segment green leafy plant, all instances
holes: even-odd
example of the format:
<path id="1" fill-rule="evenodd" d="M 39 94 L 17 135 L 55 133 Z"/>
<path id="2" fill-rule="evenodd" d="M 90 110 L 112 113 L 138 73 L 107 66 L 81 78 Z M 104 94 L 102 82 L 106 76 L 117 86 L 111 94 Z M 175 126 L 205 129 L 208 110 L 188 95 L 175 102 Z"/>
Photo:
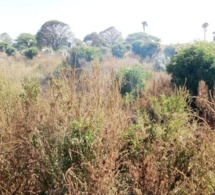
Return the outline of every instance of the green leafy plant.
<path id="1" fill-rule="evenodd" d="M 146 80 L 150 78 L 150 73 L 146 72 L 141 66 L 140 64 L 137 64 L 132 67 L 126 68 L 122 68 L 118 73 L 116 76 L 116 78 L 119 82 L 121 79 L 120 92 L 123 95 L 128 94 L 132 94 L 135 96 L 136 96 L 141 92 L 139 91 L 143 90 L 145 85 L 144 84 Z"/>
<path id="2" fill-rule="evenodd" d="M 33 59 L 39 52 L 39 51 L 36 47 L 32 47 L 27 49 L 24 51 L 25 58 L 26 57 L 29 59 Z"/>
<path id="3" fill-rule="evenodd" d="M 15 54 L 16 52 L 16 48 L 15 48 L 12 46 L 7 46 L 5 52 L 8 56 L 11 56 Z"/>
<path id="4" fill-rule="evenodd" d="M 197 95 L 197 91 L 199 82 L 200 80 L 204 80 L 210 89 L 212 89 L 214 84 L 215 78 L 215 54 L 214 56 L 215 47 L 213 43 L 201 42 L 197 42 L 195 43 L 186 45 L 186 46 L 181 48 L 176 55 L 172 58 L 170 62 L 167 66 L 167 72 L 171 74 L 172 76 L 172 82 L 179 86 L 181 86 L 185 85 L 189 90 L 191 94 L 196 95 Z"/>
<path id="5" fill-rule="evenodd" d="M 76 46 L 71 49 L 69 53 L 70 53 L 70 55 L 67 59 L 67 61 L 72 67 L 81 68 L 82 66 L 81 60 L 83 60 L 87 62 L 91 62 L 92 60 L 97 59 L 101 60 L 101 51 L 97 48 L 89 46 Z"/>
<path id="6" fill-rule="evenodd" d="M 116 57 L 120 58 L 124 57 L 125 52 L 126 54 L 127 49 L 125 45 L 121 43 L 117 44 L 116 44 L 112 47 L 111 52 L 112 50 L 112 55 Z"/>

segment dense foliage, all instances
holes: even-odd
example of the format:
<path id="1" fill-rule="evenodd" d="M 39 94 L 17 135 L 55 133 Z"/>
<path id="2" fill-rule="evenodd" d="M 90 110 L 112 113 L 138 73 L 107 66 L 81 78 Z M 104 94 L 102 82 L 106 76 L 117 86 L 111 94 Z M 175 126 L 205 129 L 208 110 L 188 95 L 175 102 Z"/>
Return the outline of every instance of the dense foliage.
<path id="1" fill-rule="evenodd" d="M 119 58 L 125 57 L 124 56 L 127 50 L 126 45 L 122 43 L 118 43 L 118 44 L 113 45 L 111 49 L 112 55 Z"/>
<path id="2" fill-rule="evenodd" d="M 195 42 L 197 43 L 190 44 L 186 46 L 181 48 L 178 52 L 171 60 L 167 67 L 167 72 L 171 74 L 172 74 L 172 80 L 176 85 L 181 86 L 185 85 L 190 91 L 193 95 L 197 94 L 198 85 L 201 80 L 204 80 L 210 89 L 212 89 L 214 85 L 215 77 L 215 57 L 214 53 L 215 51 L 215 47 L 213 43 L 201 42 Z"/>
<path id="3" fill-rule="evenodd" d="M 12 46 L 7 46 L 5 50 L 5 53 L 9 56 L 11 56 L 15 54 L 16 52 L 16 48 Z"/>
<path id="4" fill-rule="evenodd" d="M 0 86 L 0 188 L 0 194 L 99 194 L 105 195 L 132 194 L 138 195 L 143 194 L 157 195 L 170 194 L 193 194 L 198 195 L 215 193 L 215 146 L 215 133 L 214 129 L 215 119 L 215 101 L 214 97 L 207 98 L 197 97 L 199 106 L 211 117 L 210 124 L 207 116 L 201 121 L 198 114 L 193 112 L 187 103 L 191 97 L 185 88 L 172 88 L 170 81 L 170 76 L 164 73 L 155 73 L 144 83 L 149 74 L 141 66 L 126 66 L 123 59 L 118 59 L 108 55 L 108 61 L 103 61 L 100 67 L 97 60 L 91 61 L 92 69 L 84 69 L 77 77 L 73 69 L 62 65 L 62 56 L 52 55 L 42 55 L 35 59 L 26 61 L 19 53 L 14 57 L 8 57 L 0 53 Z M 59 77 L 51 77 L 45 82 L 41 82 L 42 78 L 57 70 Z M 122 96 L 119 84 L 123 84 L 129 95 Z M 130 95 L 137 94 L 141 89 L 141 95 L 136 98 L 130 99 Z M 206 86 L 202 84 L 200 88 L 201 94 L 205 90 Z M 117 75 L 120 80 L 116 82 Z M 134 94 L 132 90 L 137 90 Z"/>
<path id="5" fill-rule="evenodd" d="M 140 64 L 137 64 L 132 67 L 126 68 L 122 68 L 116 76 L 117 80 L 121 82 L 120 85 L 120 92 L 122 95 L 131 94 L 135 96 L 139 95 L 141 91 L 142 90 L 143 90 L 145 85 L 145 81 L 150 78 L 150 74 L 143 69 Z"/>
<path id="6" fill-rule="evenodd" d="M 24 51 L 24 55 L 29 59 L 33 59 L 39 52 L 39 50 L 35 47 L 31 47 L 29 48 Z"/>
<path id="7" fill-rule="evenodd" d="M 31 47 L 35 47 L 37 45 L 37 41 L 35 35 L 33 35 L 29 33 L 24 33 L 20 34 L 17 38 L 15 44 L 14 42 L 14 47 L 15 47 L 19 50 L 21 51 Z"/>
<path id="8" fill-rule="evenodd" d="M 101 51 L 97 48 L 89 46 L 75 46 L 77 47 L 73 47 L 69 52 L 69 58 L 68 56 L 67 61 L 72 67 L 81 68 L 85 62 L 90 62 L 95 59 L 101 60 Z"/>

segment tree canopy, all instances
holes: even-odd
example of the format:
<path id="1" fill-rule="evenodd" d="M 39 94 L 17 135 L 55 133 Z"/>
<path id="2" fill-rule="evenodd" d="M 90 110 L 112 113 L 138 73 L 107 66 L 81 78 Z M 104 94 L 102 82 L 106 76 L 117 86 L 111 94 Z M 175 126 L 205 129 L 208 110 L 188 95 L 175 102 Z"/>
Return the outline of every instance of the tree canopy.
<path id="1" fill-rule="evenodd" d="M 2 42 L 8 44 L 12 44 L 12 39 L 8 33 L 4 33 L 0 34 L 0 42 Z"/>
<path id="2" fill-rule="evenodd" d="M 116 28 L 112 26 L 113 27 L 110 27 L 99 33 L 99 35 L 102 39 L 106 41 L 107 45 L 111 46 L 118 42 L 123 40 L 121 32 L 116 29 Z"/>
<path id="3" fill-rule="evenodd" d="M 57 50 L 61 47 L 64 46 L 68 46 L 72 44 L 74 35 L 73 34 L 69 25 L 64 23 L 60 21 L 55 20 L 51 20 L 44 23 L 41 28 L 37 33 L 36 38 L 37 36 L 38 45 L 40 48 L 45 47 L 50 47 L 54 50 L 56 51 Z"/>
<path id="4" fill-rule="evenodd" d="M 35 35 L 33 35 L 29 33 L 23 33 L 19 35 L 15 41 L 16 41 L 14 45 L 18 50 L 23 50 L 27 48 L 34 47 L 36 46 L 37 42 Z"/>
<path id="5" fill-rule="evenodd" d="M 191 94 L 196 95 L 197 95 L 198 87 L 200 80 L 204 80 L 210 89 L 212 89 L 215 81 L 215 47 L 213 43 L 201 42 L 197 42 L 193 44 L 190 44 L 180 49 L 173 57 L 170 62 L 167 66 L 167 72 L 171 74 L 172 74 L 172 81 L 177 85 L 181 86 L 185 85 L 189 90 Z"/>
<path id="6" fill-rule="evenodd" d="M 102 46 L 106 46 L 106 41 L 102 38 L 95 32 L 94 32 L 90 34 L 85 36 L 84 39 L 84 41 L 87 45 L 99 47 Z"/>

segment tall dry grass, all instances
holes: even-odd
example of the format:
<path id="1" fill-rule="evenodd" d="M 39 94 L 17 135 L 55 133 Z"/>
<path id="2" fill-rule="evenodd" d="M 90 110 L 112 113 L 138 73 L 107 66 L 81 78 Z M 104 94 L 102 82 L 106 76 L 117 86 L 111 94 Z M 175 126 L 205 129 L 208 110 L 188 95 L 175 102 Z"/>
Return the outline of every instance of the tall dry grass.
<path id="1" fill-rule="evenodd" d="M 41 89 L 41 80 L 43 72 L 50 74 L 61 63 L 61 59 L 56 59 L 43 57 L 22 65 L 23 61 L 10 58 L 9 63 L 2 61 L 0 79 L 0 194 L 99 194 L 104 195 L 123 194 L 213 194 L 215 190 L 215 170 L 214 163 L 215 157 L 214 132 L 212 127 L 205 126 L 197 120 L 193 112 L 186 103 L 190 96 L 185 89 L 174 89 L 170 84 L 170 79 L 168 75 L 159 73 L 152 78 L 147 85 L 141 96 L 135 99 L 129 99 L 120 95 L 118 86 L 115 81 L 115 70 L 110 61 L 115 62 L 116 58 L 111 60 L 102 66 L 95 60 L 91 65 L 91 71 L 84 70 L 78 75 L 70 68 L 60 71 L 59 77 L 51 77 L 47 80 L 46 87 Z"/>

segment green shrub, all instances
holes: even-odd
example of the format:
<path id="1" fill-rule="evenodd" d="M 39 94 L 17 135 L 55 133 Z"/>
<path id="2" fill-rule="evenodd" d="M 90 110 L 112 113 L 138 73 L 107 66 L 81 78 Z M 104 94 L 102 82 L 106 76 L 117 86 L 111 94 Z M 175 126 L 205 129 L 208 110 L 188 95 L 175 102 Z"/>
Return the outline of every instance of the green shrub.
<path id="1" fill-rule="evenodd" d="M 68 56 L 67 61 L 72 67 L 81 68 L 82 66 L 81 60 L 83 60 L 87 62 L 91 62 L 92 60 L 97 59 L 101 60 L 102 58 L 101 51 L 97 48 L 89 46 L 76 46 L 71 49 L 69 53 L 70 53 L 69 58 Z"/>
<path id="2" fill-rule="evenodd" d="M 6 49 L 8 45 L 7 43 L 1 42 L 0 43 L 0 52 L 4 52 Z"/>
<path id="3" fill-rule="evenodd" d="M 144 71 L 140 64 L 137 64 L 132 67 L 126 68 L 122 68 L 116 76 L 116 77 L 118 81 L 120 80 L 121 82 L 120 91 L 122 95 L 129 94 L 133 94 L 131 95 L 137 96 L 144 87 L 144 83 L 150 76 L 150 74 L 148 72 Z"/>
<path id="4" fill-rule="evenodd" d="M 197 43 L 190 44 L 180 49 L 180 51 L 172 58 L 170 62 L 167 66 L 167 72 L 171 74 L 172 74 L 172 82 L 179 86 L 181 86 L 185 85 L 189 90 L 191 94 L 196 95 L 197 93 L 198 85 L 200 80 L 204 80 L 210 89 L 212 89 L 214 84 L 215 78 L 215 57 L 214 53 L 215 49 L 215 45 L 213 43 L 201 42 L 195 42 Z"/>
<path id="5" fill-rule="evenodd" d="M 29 59 L 33 59 L 39 52 L 39 51 L 36 47 L 33 47 L 26 49 L 24 53 L 25 57 L 27 57 Z"/>
<path id="6" fill-rule="evenodd" d="M 14 55 L 16 52 L 16 48 L 15 48 L 11 46 L 7 46 L 5 52 L 8 56 Z"/>
<path id="7" fill-rule="evenodd" d="M 124 57 L 125 52 L 126 54 L 127 49 L 125 45 L 120 43 L 118 44 L 116 44 L 112 47 L 111 52 L 112 50 L 112 55 L 116 57 L 120 58 Z"/>

